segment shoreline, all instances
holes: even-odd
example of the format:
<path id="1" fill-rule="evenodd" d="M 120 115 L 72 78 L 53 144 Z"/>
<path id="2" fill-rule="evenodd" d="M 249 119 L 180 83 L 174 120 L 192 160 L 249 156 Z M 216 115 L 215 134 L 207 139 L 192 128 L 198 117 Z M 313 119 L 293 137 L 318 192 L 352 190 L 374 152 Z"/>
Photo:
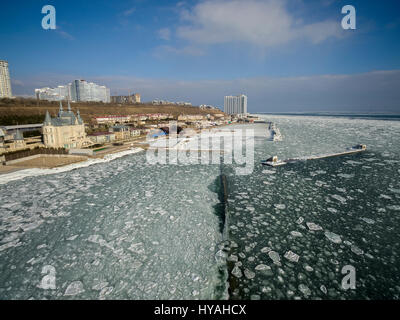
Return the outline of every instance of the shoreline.
<path id="1" fill-rule="evenodd" d="M 132 148 L 134 149 L 129 149 L 118 152 L 107 154 L 100 158 L 87 158 L 86 160 L 64 165 L 51 168 L 25 168 L 17 170 L 2 174 L 0 174 L 0 185 L 6 184 L 9 182 L 22 179 L 28 177 L 40 176 L 45 175 L 67 172 L 72 170 L 91 166 L 92 165 L 109 162 L 118 158 L 133 154 L 138 153 L 145 149 L 139 148 Z"/>
<path id="2" fill-rule="evenodd" d="M 136 144 L 144 141 L 146 137 L 141 137 L 133 141 L 129 141 L 125 142 L 122 146 L 104 146 L 107 148 L 98 152 L 92 156 L 68 155 L 59 155 L 57 158 L 59 159 L 54 159 L 48 163 L 40 165 L 36 164 L 24 164 L 24 162 L 32 161 L 30 159 L 26 159 L 22 158 L 19 159 L 21 164 L 0 165 L 0 176 L 11 173 L 23 170 L 36 169 L 43 169 L 41 170 L 60 168 L 73 164 L 81 163 L 88 161 L 92 159 L 104 159 L 105 156 L 130 150 L 133 148 L 143 148 L 138 146 L 133 146 Z M 37 158 L 52 158 L 51 155 L 43 154 L 39 154 Z M 72 160 L 73 159 L 77 161 L 65 161 L 65 157 Z"/>
<path id="3" fill-rule="evenodd" d="M 31 176 L 44 175 L 68 171 L 79 168 L 88 166 L 99 163 L 111 161 L 129 154 L 134 154 L 142 151 L 146 151 L 149 147 L 148 143 L 146 143 L 146 136 L 142 136 L 133 140 L 120 142 L 124 144 L 120 146 L 115 146 L 111 145 L 105 146 L 106 149 L 102 150 L 91 156 L 86 156 L 76 157 L 81 159 L 77 161 L 69 162 L 65 163 L 65 159 L 57 161 L 54 159 L 54 164 L 50 163 L 39 167 L 37 164 L 29 165 L 17 165 L 13 164 L 9 165 L 0 165 L 0 185 L 12 181 Z M 225 124 L 216 127 L 200 129 L 195 130 L 198 135 L 203 131 L 208 130 L 212 130 L 226 128 L 232 124 Z M 44 158 L 48 155 L 38 155 Z M 21 163 L 25 162 L 23 159 Z"/>

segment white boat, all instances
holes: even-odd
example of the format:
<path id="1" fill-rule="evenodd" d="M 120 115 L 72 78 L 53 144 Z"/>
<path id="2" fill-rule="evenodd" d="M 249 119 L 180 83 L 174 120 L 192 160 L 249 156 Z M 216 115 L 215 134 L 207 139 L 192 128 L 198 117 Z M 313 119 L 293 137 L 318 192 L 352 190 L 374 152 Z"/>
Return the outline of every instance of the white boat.
<path id="1" fill-rule="evenodd" d="M 279 161 L 277 156 L 275 156 L 263 161 L 261 161 L 261 164 L 264 165 L 270 166 L 274 167 L 283 165 L 287 164 L 287 162 L 280 160 Z"/>

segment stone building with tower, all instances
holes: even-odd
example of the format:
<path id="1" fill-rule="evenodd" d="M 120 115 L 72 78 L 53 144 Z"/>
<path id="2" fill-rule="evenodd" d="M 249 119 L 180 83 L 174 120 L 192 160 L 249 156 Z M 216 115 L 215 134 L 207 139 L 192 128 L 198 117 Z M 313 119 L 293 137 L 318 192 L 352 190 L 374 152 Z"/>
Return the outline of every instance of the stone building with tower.
<path id="1" fill-rule="evenodd" d="M 70 103 L 68 100 L 68 111 L 63 110 L 62 102 L 60 100 L 60 108 L 57 117 L 52 118 L 47 110 L 42 130 L 44 144 L 46 147 L 72 149 L 73 148 L 80 148 L 87 147 L 93 143 L 86 137 L 85 126 L 78 109 L 76 116 L 71 109 Z"/>

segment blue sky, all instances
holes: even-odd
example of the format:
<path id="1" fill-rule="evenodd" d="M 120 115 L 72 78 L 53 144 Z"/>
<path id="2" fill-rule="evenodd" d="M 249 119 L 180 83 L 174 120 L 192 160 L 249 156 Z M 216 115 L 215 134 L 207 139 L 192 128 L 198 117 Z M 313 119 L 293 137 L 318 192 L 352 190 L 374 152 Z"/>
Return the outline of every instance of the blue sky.
<path id="1" fill-rule="evenodd" d="M 195 104 L 210 104 L 222 106 L 224 95 L 248 93 L 250 111 L 353 111 L 400 112 L 400 2 L 396 0 L 375 1 L 357 0 L 258 0 L 152 1 L 148 0 L 126 1 L 119 0 L 19 1 L 2 1 L 0 16 L 0 59 L 9 60 L 14 95 L 32 95 L 35 87 L 63 85 L 79 77 L 110 86 L 112 94 L 141 93 L 144 101 L 155 99 L 188 100 Z M 341 8 L 347 4 L 354 5 L 357 13 L 357 30 L 343 30 L 341 26 Z M 43 30 L 41 7 L 51 3 L 56 9 L 57 30 Z"/>

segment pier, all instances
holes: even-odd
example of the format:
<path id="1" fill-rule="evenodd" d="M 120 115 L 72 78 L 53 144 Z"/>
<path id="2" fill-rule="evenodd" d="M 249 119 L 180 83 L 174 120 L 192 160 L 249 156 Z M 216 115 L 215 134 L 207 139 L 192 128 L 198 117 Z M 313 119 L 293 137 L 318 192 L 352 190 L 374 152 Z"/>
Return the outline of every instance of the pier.
<path id="1" fill-rule="evenodd" d="M 366 145 L 364 145 L 360 144 L 348 149 L 345 151 L 337 153 L 330 154 L 326 154 L 313 156 L 301 158 L 291 158 L 284 160 L 278 160 L 277 156 L 272 157 L 266 160 L 261 162 L 262 165 L 266 165 L 274 167 L 296 162 L 300 161 L 311 160 L 321 159 L 339 156 L 353 154 L 365 151 L 366 149 Z"/>

